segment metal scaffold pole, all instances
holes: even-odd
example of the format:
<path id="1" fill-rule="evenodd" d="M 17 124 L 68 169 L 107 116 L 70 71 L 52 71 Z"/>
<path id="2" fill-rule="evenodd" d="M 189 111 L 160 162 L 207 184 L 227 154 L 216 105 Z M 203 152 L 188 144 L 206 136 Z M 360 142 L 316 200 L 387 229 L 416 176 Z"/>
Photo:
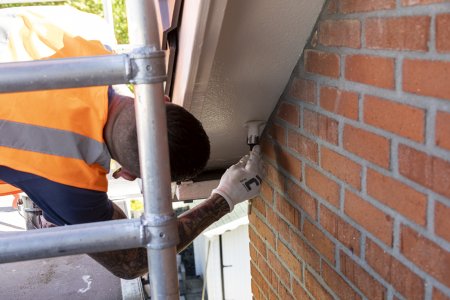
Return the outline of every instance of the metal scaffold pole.
<path id="1" fill-rule="evenodd" d="M 89 253 L 146 246 L 148 250 L 149 271 L 152 299 L 179 299 L 177 266 L 176 261 L 176 246 L 179 241 L 176 216 L 173 211 L 171 198 L 169 156 L 163 82 L 166 76 L 164 53 L 161 49 L 160 40 L 161 23 L 156 0 L 127 0 L 127 10 L 132 51 L 126 54 L 23 62 L 0 63 L 0 93 L 88 86 L 125 83 L 135 84 L 135 107 L 141 171 L 145 210 L 142 219 L 101 222 L 57 228 L 42 229 L 35 231 L 0 236 L 0 263 L 84 253 Z M 41 243 L 44 238 L 47 242 Z"/>
<path id="2" fill-rule="evenodd" d="M 179 299 L 177 266 L 176 261 L 176 246 L 178 242 L 178 235 L 176 218 L 174 214 L 170 197 L 170 174 L 166 116 L 162 82 L 149 84 L 144 78 L 141 82 L 138 77 L 135 83 L 135 105 L 141 168 L 141 176 L 143 180 L 144 210 L 144 222 L 149 226 L 145 227 L 151 231 L 151 240 L 147 246 L 148 254 L 150 284 L 152 299 Z M 130 43 L 135 47 L 142 47 L 142 52 L 157 52 L 161 49 L 159 33 L 161 29 L 161 24 L 155 1 L 151 0 L 129 0 L 127 4 L 127 9 Z M 150 71 L 153 67 L 149 63 L 144 69 Z"/>

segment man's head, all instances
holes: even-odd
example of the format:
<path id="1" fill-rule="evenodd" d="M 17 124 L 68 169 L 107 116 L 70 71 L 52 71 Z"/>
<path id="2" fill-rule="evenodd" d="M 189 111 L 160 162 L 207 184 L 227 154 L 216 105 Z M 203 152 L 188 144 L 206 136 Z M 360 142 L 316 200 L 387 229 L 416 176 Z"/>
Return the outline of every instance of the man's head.
<path id="1" fill-rule="evenodd" d="M 210 150 L 209 140 L 201 124 L 195 117 L 182 107 L 171 103 L 166 103 L 166 110 L 170 161 L 172 181 L 180 181 L 189 179 L 194 177 L 203 170 L 209 158 Z M 120 101 L 113 101 L 110 106 L 108 121 L 105 127 L 104 136 L 113 159 L 117 160 L 122 166 L 123 170 L 131 173 L 130 179 L 133 177 L 140 177 L 136 126 L 135 117 L 134 104 L 132 99 L 127 97 L 121 97 Z"/>

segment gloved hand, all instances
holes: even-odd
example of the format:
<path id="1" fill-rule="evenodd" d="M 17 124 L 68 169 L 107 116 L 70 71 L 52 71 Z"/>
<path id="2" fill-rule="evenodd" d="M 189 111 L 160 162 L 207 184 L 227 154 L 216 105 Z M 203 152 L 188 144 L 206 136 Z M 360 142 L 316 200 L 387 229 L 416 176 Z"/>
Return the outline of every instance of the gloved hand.
<path id="1" fill-rule="evenodd" d="M 222 196 L 228 203 L 230 207 L 230 211 L 232 211 L 235 205 L 245 200 L 253 198 L 259 194 L 262 182 L 262 164 L 260 150 L 260 148 L 257 144 L 250 153 L 251 154 L 245 156 L 236 164 L 227 169 L 221 179 L 218 187 L 211 192 L 216 193 Z"/>

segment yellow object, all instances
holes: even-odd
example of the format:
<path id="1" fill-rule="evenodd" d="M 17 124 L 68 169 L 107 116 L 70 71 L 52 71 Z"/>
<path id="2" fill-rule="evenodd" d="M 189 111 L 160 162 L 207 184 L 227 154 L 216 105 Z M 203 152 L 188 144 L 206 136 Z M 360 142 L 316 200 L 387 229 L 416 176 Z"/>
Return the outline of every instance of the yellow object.
<path id="1" fill-rule="evenodd" d="M 143 201 L 134 199 L 130 201 L 130 207 L 132 211 L 138 212 L 143 211 L 144 208 Z"/>

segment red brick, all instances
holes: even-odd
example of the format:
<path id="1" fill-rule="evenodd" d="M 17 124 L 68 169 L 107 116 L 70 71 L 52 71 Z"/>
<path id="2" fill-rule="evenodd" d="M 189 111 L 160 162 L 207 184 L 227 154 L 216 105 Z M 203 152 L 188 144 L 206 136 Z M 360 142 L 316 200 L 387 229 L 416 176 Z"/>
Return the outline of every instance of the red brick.
<path id="1" fill-rule="evenodd" d="M 442 14 L 436 16 L 436 45 L 437 51 L 442 53 L 449 52 L 450 52 L 450 14 Z"/>
<path id="2" fill-rule="evenodd" d="M 302 279 L 302 264 L 298 258 L 291 252 L 291 250 L 280 241 L 278 241 L 277 246 L 277 253 L 280 257 L 282 261 L 286 264 L 296 278 L 300 280 Z"/>
<path id="3" fill-rule="evenodd" d="M 346 19 L 344 20 L 327 20 L 320 22 L 319 27 L 319 43 L 326 46 L 340 46 L 354 48 L 361 48 L 361 25 L 359 20 L 354 20 Z"/>
<path id="4" fill-rule="evenodd" d="M 274 230 L 276 234 L 277 235 L 287 241 L 290 242 L 290 234 L 289 227 L 288 223 L 283 220 L 274 210 L 267 210 L 267 222 Z"/>
<path id="5" fill-rule="evenodd" d="M 266 202 L 270 205 L 274 204 L 273 203 L 273 194 L 274 192 L 272 187 L 264 181 L 261 187 L 261 195 Z"/>
<path id="6" fill-rule="evenodd" d="M 291 236 L 292 238 L 291 242 L 293 251 L 308 265 L 314 269 L 315 271 L 320 272 L 320 257 L 318 253 L 304 241 L 301 239 L 299 235 L 293 232 L 292 232 Z"/>
<path id="7" fill-rule="evenodd" d="M 276 292 L 275 292 L 271 289 L 269 289 L 269 294 L 266 296 L 268 300 L 278 300 L 278 297 Z"/>
<path id="8" fill-rule="evenodd" d="M 367 239 L 366 250 L 366 260 L 370 266 L 388 282 L 392 284 L 398 292 L 399 292 L 408 299 L 424 299 L 424 282 L 423 280 L 395 258 L 387 253 L 381 248 L 369 239 Z"/>
<path id="9" fill-rule="evenodd" d="M 317 203 L 315 199 L 300 187 L 293 182 L 289 180 L 286 183 L 286 190 L 289 198 L 295 202 L 303 211 L 314 219 L 318 218 L 317 217 Z"/>
<path id="10" fill-rule="evenodd" d="M 264 299 L 261 294 L 259 287 L 254 279 L 252 277 L 251 282 L 251 289 L 253 297 L 254 300 L 257 300 Z"/>
<path id="11" fill-rule="evenodd" d="M 281 216 L 273 211 L 269 211 L 268 214 L 268 221 L 270 225 L 274 228 L 274 230 L 278 236 L 278 239 L 282 239 L 288 243 L 292 242 L 291 241 L 291 227 L 293 226 L 280 217 Z"/>
<path id="12" fill-rule="evenodd" d="M 305 219 L 303 226 L 303 234 L 308 242 L 312 244 L 319 252 L 331 262 L 334 263 L 335 261 L 335 247 L 334 243 L 321 232 L 319 228 L 318 228 L 312 223 Z"/>
<path id="13" fill-rule="evenodd" d="M 435 226 L 434 226 L 436 234 L 450 242 L 450 211 L 450 207 L 443 204 L 439 202 L 436 202 L 435 205 Z"/>
<path id="14" fill-rule="evenodd" d="M 251 244 L 260 252 L 263 257 L 266 257 L 267 253 L 266 245 L 264 241 L 260 238 L 253 228 L 254 227 L 249 226 L 249 236 Z"/>
<path id="15" fill-rule="evenodd" d="M 296 132 L 292 130 L 289 130 L 288 135 L 288 146 L 293 150 L 309 160 L 316 163 L 318 162 L 318 144 L 305 136 Z"/>
<path id="16" fill-rule="evenodd" d="M 337 153 L 324 147 L 321 147 L 321 164 L 323 168 L 337 177 L 342 180 L 359 190 L 361 189 L 361 166 L 358 164 L 340 154 Z"/>
<path id="17" fill-rule="evenodd" d="M 298 127 L 300 123 L 300 119 L 299 110 L 297 106 L 293 104 L 285 102 L 282 102 L 278 109 L 278 113 L 277 116 L 282 119 L 297 127 Z"/>
<path id="18" fill-rule="evenodd" d="M 254 214 L 250 215 L 251 221 L 251 222 L 255 227 L 257 232 L 261 235 L 262 239 L 266 241 L 272 248 L 275 248 L 276 239 L 275 235 L 269 227 L 258 217 L 251 217 L 255 215 Z"/>
<path id="19" fill-rule="evenodd" d="M 420 225 L 425 226 L 426 224 L 427 196 L 400 182 L 390 177 L 385 176 L 369 168 L 367 172 L 367 193 L 369 195 Z"/>
<path id="20" fill-rule="evenodd" d="M 406 17 L 384 18 L 370 18 L 366 21 L 365 30 L 366 44 L 367 48 L 380 49 L 407 50 L 414 51 L 428 51 L 429 31 L 431 19 L 429 16 L 408 16 Z"/>
<path id="21" fill-rule="evenodd" d="M 294 299 L 294 298 L 290 291 L 284 285 L 280 285 L 279 288 L 277 296 L 276 294 L 277 299 L 295 300 Z"/>
<path id="22" fill-rule="evenodd" d="M 276 225 L 272 225 L 272 226 L 276 226 L 276 231 L 278 235 L 278 239 L 282 239 L 284 241 L 289 244 L 292 242 L 292 237 L 290 236 L 294 233 L 293 232 L 292 228 L 297 228 L 292 226 L 293 225 L 287 222 L 277 214 L 276 213 L 274 214 L 278 217 L 277 218 L 273 217 L 273 218 L 277 223 Z"/>
<path id="23" fill-rule="evenodd" d="M 387 296 L 387 292 L 385 287 L 366 271 L 361 267 L 347 255 L 341 251 L 340 254 L 341 271 L 345 277 L 349 279 L 368 299 L 378 300 L 384 300 Z"/>
<path id="24" fill-rule="evenodd" d="M 442 111 L 438 111 L 436 117 L 436 128 L 435 126 L 436 134 L 435 138 L 436 140 L 436 145 L 440 147 L 445 149 L 450 150 L 450 113 L 444 112 Z"/>
<path id="25" fill-rule="evenodd" d="M 358 256 L 360 253 L 360 232 L 341 218 L 335 214 L 330 210 L 324 206 L 321 206 L 320 211 L 320 222 L 323 228 L 329 232 L 346 247 Z"/>
<path id="26" fill-rule="evenodd" d="M 345 206 L 344 210 L 346 214 L 371 233 L 377 237 L 386 244 L 390 246 L 392 245 L 393 233 L 393 219 L 388 215 L 351 192 L 346 190 L 345 201 Z"/>
<path id="27" fill-rule="evenodd" d="M 405 6 L 422 5 L 436 3 L 443 3 L 449 0 L 402 0 L 402 5 Z"/>
<path id="28" fill-rule="evenodd" d="M 433 298 L 431 299 L 436 300 L 450 300 L 450 295 L 447 294 L 447 295 L 443 292 L 439 290 L 436 288 L 434 288 L 433 291 Z"/>
<path id="29" fill-rule="evenodd" d="M 338 5 L 337 1 L 339 0 L 332 0 L 328 1 L 326 9 L 326 14 L 329 15 L 337 13 L 338 9 Z"/>
<path id="30" fill-rule="evenodd" d="M 295 227 L 299 227 L 300 224 L 298 211 L 283 197 L 281 195 L 277 194 L 276 203 L 276 207 L 278 212 L 291 224 Z"/>
<path id="31" fill-rule="evenodd" d="M 450 62 L 444 61 L 418 60 L 405 59 L 403 65 L 403 90 L 407 92 L 413 93 L 426 96 L 430 96 L 450 100 Z"/>
<path id="32" fill-rule="evenodd" d="M 323 115 L 316 112 L 305 109 L 304 112 L 304 120 L 303 124 L 304 130 L 311 134 L 316 136 L 335 145 L 339 144 L 338 143 L 338 122 L 335 120 L 327 117 Z"/>
<path id="33" fill-rule="evenodd" d="M 265 217 L 266 217 L 266 205 L 263 199 L 259 197 L 257 197 L 251 200 L 252 213 L 254 208 L 257 211 Z"/>
<path id="34" fill-rule="evenodd" d="M 257 259 L 258 255 L 260 255 L 257 251 L 255 247 L 250 240 L 249 249 L 251 261 L 253 261 L 256 265 L 257 263 Z M 249 234 L 250 236 L 250 233 Z"/>
<path id="35" fill-rule="evenodd" d="M 387 89 L 394 89 L 395 85 L 394 70 L 394 59 L 384 57 L 361 55 L 351 55 L 346 57 L 345 75 L 346 79 L 357 82 Z"/>
<path id="36" fill-rule="evenodd" d="M 273 266 L 273 262 L 271 260 L 270 262 L 271 256 L 272 255 L 269 255 L 267 260 L 270 267 L 270 278 L 266 278 L 270 285 L 269 294 L 264 296 L 269 297 L 271 296 L 270 293 L 271 290 L 277 291 L 278 289 L 278 287 L 281 281 L 280 277 L 277 275 L 275 270 Z M 287 274 L 288 281 L 289 283 L 290 277 L 290 276 L 291 275 Z M 275 259 L 277 259 L 276 262 L 280 264 L 281 264 L 278 260 L 278 258 Z M 269 253 L 271 253 L 270 250 Z"/>
<path id="37" fill-rule="evenodd" d="M 390 162 L 390 141 L 386 138 L 359 128 L 354 127 L 350 125 L 346 125 L 344 128 L 343 143 L 345 149 L 361 157 L 366 160 L 374 163 L 380 166 L 385 168 L 389 168 Z"/>
<path id="38" fill-rule="evenodd" d="M 267 179 L 272 185 L 273 186 L 279 190 L 284 190 L 285 186 L 285 182 L 286 178 L 277 170 L 271 165 L 267 163 L 265 165 L 265 171 L 266 175 L 265 179 Z"/>
<path id="39" fill-rule="evenodd" d="M 259 269 L 261 274 L 267 279 L 271 278 L 271 274 L 272 270 L 270 268 L 266 260 L 259 254 L 257 254 L 256 261 L 256 265 L 257 265 Z"/>
<path id="40" fill-rule="evenodd" d="M 269 284 L 264 278 L 256 267 L 252 264 L 251 265 L 251 276 L 252 280 L 254 280 L 256 284 L 261 291 L 263 295 L 267 295 L 269 290 Z"/>
<path id="41" fill-rule="evenodd" d="M 304 300 L 309 300 L 310 298 L 306 292 L 306 290 L 295 280 L 294 280 L 292 285 L 293 294 L 295 299 Z"/>
<path id="42" fill-rule="evenodd" d="M 401 228 L 401 244 L 400 246 L 402 254 L 415 264 L 428 273 L 447 286 L 450 287 L 450 253 L 422 235 L 410 228 L 403 225 Z"/>
<path id="43" fill-rule="evenodd" d="M 275 123 L 271 123 L 268 129 L 270 136 L 276 141 L 277 141 L 280 146 L 285 146 L 286 144 L 286 131 L 284 127 L 280 125 Z"/>
<path id="44" fill-rule="evenodd" d="M 265 157 L 266 156 L 272 160 L 274 160 L 276 159 L 276 155 L 275 148 L 277 146 L 275 142 L 271 140 L 266 138 L 267 139 L 263 139 L 260 144 L 262 153 Z"/>
<path id="45" fill-rule="evenodd" d="M 270 265 L 273 269 L 275 273 L 279 278 L 283 284 L 289 285 L 290 279 L 290 274 L 288 269 L 281 264 L 280 260 L 275 253 L 270 250 L 268 252 L 268 261 Z M 273 288 L 278 288 L 276 287 L 275 287 Z"/>
<path id="46" fill-rule="evenodd" d="M 343 13 L 365 12 L 369 11 L 389 9 L 395 8 L 396 4 L 396 0 L 340 0 L 340 11 Z"/>
<path id="47" fill-rule="evenodd" d="M 281 150 L 282 151 L 277 151 L 277 163 L 290 174 L 294 177 L 299 180 L 301 180 L 302 176 L 301 165 L 303 164 L 299 160 L 290 154 L 286 152 Z"/>
<path id="48" fill-rule="evenodd" d="M 402 175 L 432 190 L 445 196 L 450 197 L 450 162 L 444 160 L 434 156 L 429 156 L 426 154 L 410 147 L 400 144 L 399 147 L 399 170 Z"/>
<path id="49" fill-rule="evenodd" d="M 307 72 L 320 74 L 321 75 L 330 77 L 334 78 L 338 78 L 340 74 L 340 59 L 338 55 L 334 53 L 320 51 L 314 50 L 305 50 L 305 68 Z"/>
<path id="50" fill-rule="evenodd" d="M 301 180 L 302 176 L 302 162 L 290 154 L 282 150 L 277 152 L 277 163 L 290 174 L 294 177 L 299 180 Z"/>
<path id="51" fill-rule="evenodd" d="M 291 96 L 299 100 L 305 101 L 313 104 L 317 102 L 316 98 L 316 84 L 315 82 L 311 80 L 307 80 L 299 78 L 295 78 L 293 82 L 291 89 Z"/>
<path id="52" fill-rule="evenodd" d="M 358 119 L 359 110 L 358 105 L 358 94 L 354 92 L 345 91 L 330 87 L 321 87 L 320 94 L 320 104 L 322 108 L 333 113 L 335 113 L 354 120 Z"/>
<path id="53" fill-rule="evenodd" d="M 306 185 L 321 197 L 336 207 L 340 207 L 339 206 L 340 186 L 334 181 L 328 178 L 319 172 L 312 168 L 306 165 L 305 177 Z"/>
<path id="54" fill-rule="evenodd" d="M 368 95 L 364 99 L 364 122 L 368 124 L 388 131 L 413 140 L 419 142 L 423 143 L 425 136 L 425 111 L 422 109 L 407 105 L 398 103 L 377 97 Z"/>
<path id="55" fill-rule="evenodd" d="M 324 280 L 331 289 L 338 295 L 340 299 L 362 299 L 344 280 L 335 270 L 326 263 L 322 263 L 322 275 Z"/>
<path id="56" fill-rule="evenodd" d="M 315 299 L 326 300 L 330 300 L 334 298 L 329 294 L 329 293 L 316 279 L 309 270 L 305 270 L 305 285 L 307 289 Z"/>

